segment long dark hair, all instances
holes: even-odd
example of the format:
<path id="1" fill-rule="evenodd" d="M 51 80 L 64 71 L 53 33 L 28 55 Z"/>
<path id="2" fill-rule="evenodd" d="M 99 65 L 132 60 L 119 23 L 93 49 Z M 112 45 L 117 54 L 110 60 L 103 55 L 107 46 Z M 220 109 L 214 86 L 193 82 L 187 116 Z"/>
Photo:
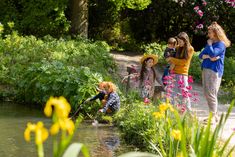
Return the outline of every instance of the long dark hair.
<path id="1" fill-rule="evenodd" d="M 178 47 L 176 51 L 176 58 L 185 59 L 189 58 L 188 57 L 188 52 L 191 46 L 189 38 L 187 34 L 188 33 L 182 32 L 180 32 L 177 36 L 177 38 L 183 40 L 185 44 L 183 47 Z"/>
<path id="2" fill-rule="evenodd" d="M 144 74 L 147 70 L 146 69 L 146 62 L 151 59 L 154 59 L 150 57 L 151 58 L 147 58 L 143 61 L 140 73 L 140 82 L 142 82 L 144 78 Z M 154 68 L 152 66 L 151 69 L 153 71 L 154 77 L 154 81 L 156 78 L 156 72 Z"/>

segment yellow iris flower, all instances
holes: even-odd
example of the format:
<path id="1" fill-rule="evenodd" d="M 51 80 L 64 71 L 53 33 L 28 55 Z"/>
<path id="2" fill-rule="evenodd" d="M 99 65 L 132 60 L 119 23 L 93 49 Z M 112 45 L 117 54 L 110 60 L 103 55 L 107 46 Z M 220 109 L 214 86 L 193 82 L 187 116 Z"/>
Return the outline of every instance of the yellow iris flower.
<path id="1" fill-rule="evenodd" d="M 73 134 L 75 127 L 75 126 L 72 120 L 67 118 L 68 119 L 60 119 L 55 123 L 51 126 L 50 131 L 51 134 L 53 135 L 58 134 L 58 133 L 60 129 L 68 132 L 70 135 Z"/>
<path id="2" fill-rule="evenodd" d="M 184 157 L 184 156 L 182 152 L 178 152 L 180 153 L 177 153 L 176 157 Z"/>
<path id="3" fill-rule="evenodd" d="M 70 105 L 64 97 L 60 97 L 58 98 L 54 97 L 50 97 L 50 98 L 47 102 L 44 109 L 44 112 L 47 117 L 50 117 L 52 114 L 52 107 L 54 107 L 55 112 L 59 119 L 60 118 L 67 118 L 71 109 Z"/>
<path id="4" fill-rule="evenodd" d="M 164 112 L 168 109 L 170 109 L 171 113 L 172 111 L 173 113 L 174 109 L 170 103 L 166 102 L 167 103 L 163 103 L 159 105 L 159 110 L 162 112 Z"/>
<path id="5" fill-rule="evenodd" d="M 167 110 L 169 106 L 168 103 L 163 103 L 159 105 L 159 109 L 162 113 L 163 112 Z"/>
<path id="6" fill-rule="evenodd" d="M 28 122 L 27 127 L 24 133 L 24 136 L 25 140 L 29 142 L 30 140 L 30 134 L 31 132 L 35 132 L 35 143 L 38 145 L 43 143 L 48 137 L 48 130 L 46 129 L 41 121 L 40 120 L 37 124 L 33 124 L 29 123 Z"/>
<path id="7" fill-rule="evenodd" d="M 180 142 L 181 138 L 181 131 L 179 130 L 172 130 L 171 135 L 175 140 L 179 140 Z"/>
<path id="8" fill-rule="evenodd" d="M 159 118 L 164 117 L 164 114 L 160 112 L 153 112 L 153 116 L 158 119 Z"/>

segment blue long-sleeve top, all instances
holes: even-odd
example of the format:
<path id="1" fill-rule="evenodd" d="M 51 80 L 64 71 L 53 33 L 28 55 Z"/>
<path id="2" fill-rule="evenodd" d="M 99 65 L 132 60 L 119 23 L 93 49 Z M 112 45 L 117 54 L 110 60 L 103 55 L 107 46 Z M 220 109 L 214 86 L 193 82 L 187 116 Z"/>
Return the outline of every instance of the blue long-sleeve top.
<path id="1" fill-rule="evenodd" d="M 224 61 L 226 48 L 224 43 L 221 41 L 217 41 L 219 42 L 214 43 L 211 45 L 206 45 L 206 46 L 203 51 L 199 54 L 199 58 L 202 59 L 202 56 L 205 55 L 209 55 L 211 58 L 219 56 L 221 58 L 215 61 L 211 61 L 208 57 L 208 59 L 203 59 L 203 61 L 201 65 L 202 70 L 203 68 L 210 69 L 217 73 L 218 72 L 220 78 L 222 77 L 224 69 Z"/>

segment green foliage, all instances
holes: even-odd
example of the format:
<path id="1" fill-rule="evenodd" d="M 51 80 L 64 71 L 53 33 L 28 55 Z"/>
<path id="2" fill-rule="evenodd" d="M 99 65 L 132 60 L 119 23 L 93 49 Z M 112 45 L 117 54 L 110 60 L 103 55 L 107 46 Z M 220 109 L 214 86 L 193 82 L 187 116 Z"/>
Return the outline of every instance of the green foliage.
<path id="1" fill-rule="evenodd" d="M 156 131 L 154 127 L 154 119 L 152 115 L 151 114 L 154 110 L 154 106 L 146 106 L 142 103 L 138 102 L 133 102 L 129 104 L 122 107 L 120 111 L 115 115 L 115 121 L 123 133 L 122 135 L 127 143 L 138 145 L 136 146 L 143 147 L 143 145 L 146 149 L 149 145 L 149 140 L 153 140 L 155 139 Z"/>
<path id="2" fill-rule="evenodd" d="M 151 104 L 147 106 L 142 103 L 136 102 L 129 104 L 123 105 L 121 110 L 115 117 L 116 123 L 122 132 L 122 136 L 123 135 L 126 142 L 130 143 L 135 145 L 143 150 L 147 150 L 161 156 L 166 157 L 184 156 L 185 157 L 189 156 L 208 157 L 217 157 L 224 156 L 229 157 L 234 149 L 235 147 L 229 148 L 228 143 L 235 134 L 231 134 L 230 138 L 228 139 L 221 145 L 219 136 L 223 129 L 224 125 L 234 106 L 234 100 L 230 106 L 226 114 L 221 116 L 219 124 L 213 129 L 211 127 L 211 116 L 206 126 L 201 124 L 197 119 L 190 114 L 186 114 L 180 115 L 175 107 L 174 110 L 169 104 L 165 103 L 160 104 L 158 108 L 151 105 Z"/>
<path id="3" fill-rule="evenodd" d="M 74 143 L 70 145 L 68 146 L 70 147 L 68 147 L 63 155 L 63 157 L 77 157 L 79 154 L 81 150 L 82 154 L 86 157 L 89 157 L 90 156 L 88 150 L 84 145 L 85 144 L 79 143 Z"/>
<path id="4" fill-rule="evenodd" d="M 225 99 L 226 101 L 230 101 L 235 98 L 235 68 L 234 70 L 235 62 L 234 57 L 228 57 L 230 58 L 225 58 L 225 62 L 224 64 L 225 68 L 224 73 L 222 80 L 222 85 L 223 85 L 222 87 L 224 88 L 222 88 L 225 93 L 224 94 L 222 98 L 220 99 Z"/>
<path id="5" fill-rule="evenodd" d="M 150 153 L 138 152 L 128 152 L 130 153 L 126 153 L 119 156 L 117 157 L 144 157 L 142 156 L 147 157 L 161 157 Z"/>
<path id="6" fill-rule="evenodd" d="M 151 0 L 126 0 L 125 3 L 126 7 L 131 9 L 138 10 L 144 10 L 146 7 L 147 9 L 147 7 L 151 2 Z"/>
<path id="7" fill-rule="evenodd" d="M 108 0 L 111 1 L 117 6 L 119 7 L 117 8 L 126 8 L 124 7 L 131 9 L 138 10 L 142 10 L 146 8 L 147 8 L 148 5 L 151 4 L 151 0 Z"/>
<path id="8" fill-rule="evenodd" d="M 232 43 L 232 46 L 227 48 L 226 51 L 226 55 L 225 53 L 226 57 L 235 57 L 235 44 Z"/>
<path id="9" fill-rule="evenodd" d="M 69 31 L 70 23 L 68 20 L 65 16 L 65 11 L 67 7 L 69 1 L 65 0 L 50 1 L 44 0 L 37 0 L 29 2 L 30 1 L 24 0 L 3 0 L 2 2 L 1 0 L 0 11 L 0 18 L 2 23 L 7 26 L 6 24 L 10 21 L 14 21 L 15 25 L 14 29 L 24 34 L 30 35 L 32 34 L 38 36 L 43 36 L 48 34 L 56 36 L 60 35 Z M 10 27 L 6 27 L 6 32 L 4 33 L 8 34 L 10 29 L 12 29 Z"/>
<path id="10" fill-rule="evenodd" d="M 89 68 L 87 67 L 76 68 L 72 66 L 67 66 L 62 63 L 58 61 L 49 62 L 45 61 L 40 62 L 32 64 L 24 71 L 20 77 L 16 82 L 17 95 L 19 100 L 25 100 L 23 102 L 44 104 L 50 96 L 60 96 L 62 95 L 68 99 L 71 104 L 74 108 L 85 99 L 86 99 L 92 95 L 96 94 L 95 89 L 97 84 L 102 81 L 102 77 L 100 74 L 91 72 Z M 97 110 L 97 106 L 93 105 L 92 107 L 85 106 L 84 110 L 89 113 L 93 110 L 93 112 Z"/>
<path id="11" fill-rule="evenodd" d="M 200 53 L 201 52 L 195 52 L 195 54 L 194 54 L 190 64 L 189 73 L 189 75 L 192 75 L 197 82 L 201 82 L 202 78 L 201 77 L 202 72 L 201 67 L 201 61 L 202 63 L 201 59 L 198 58 L 200 57 L 198 57 Z"/>
<path id="12" fill-rule="evenodd" d="M 151 43 L 144 45 L 141 46 L 143 52 L 145 53 L 152 54 L 156 54 L 158 57 L 158 62 L 161 63 L 166 63 L 165 59 L 164 58 L 164 52 L 166 48 L 166 44 L 164 43 L 159 43 L 153 42 L 155 43 Z"/>
<path id="13" fill-rule="evenodd" d="M 95 87 L 99 81 L 103 81 L 104 75 L 106 80 L 110 80 L 111 76 L 108 74 L 115 72 L 116 67 L 109 53 L 109 46 L 104 42 L 99 41 L 95 42 L 92 42 L 88 40 L 76 39 L 74 40 L 62 38 L 58 40 L 48 36 L 42 39 L 38 39 L 33 36 L 22 37 L 15 34 L 7 36 L 5 39 L 0 39 L 0 58 L 1 62 L 0 73 L 0 82 L 13 88 L 11 92 L 20 101 L 25 101 L 29 103 L 34 103 L 34 102 L 42 104 L 47 100 L 50 95 L 59 96 L 64 95 L 70 102 L 74 109 L 75 108 L 85 99 L 95 94 Z M 89 106 L 85 106 L 84 109 L 88 112 L 94 113 L 98 106 L 96 102 L 95 105 Z"/>

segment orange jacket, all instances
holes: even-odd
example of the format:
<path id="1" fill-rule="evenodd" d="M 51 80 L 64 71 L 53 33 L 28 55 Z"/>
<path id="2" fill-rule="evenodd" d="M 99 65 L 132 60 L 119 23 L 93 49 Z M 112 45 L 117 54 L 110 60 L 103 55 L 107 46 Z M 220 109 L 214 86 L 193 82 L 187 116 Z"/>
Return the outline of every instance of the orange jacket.
<path id="1" fill-rule="evenodd" d="M 175 65 L 174 70 L 173 68 L 174 73 L 179 74 L 188 75 L 188 72 L 190 65 L 191 60 L 194 53 L 194 48 L 191 46 L 188 51 L 188 58 L 186 59 L 180 59 L 171 57 L 169 61 L 171 63 Z"/>

